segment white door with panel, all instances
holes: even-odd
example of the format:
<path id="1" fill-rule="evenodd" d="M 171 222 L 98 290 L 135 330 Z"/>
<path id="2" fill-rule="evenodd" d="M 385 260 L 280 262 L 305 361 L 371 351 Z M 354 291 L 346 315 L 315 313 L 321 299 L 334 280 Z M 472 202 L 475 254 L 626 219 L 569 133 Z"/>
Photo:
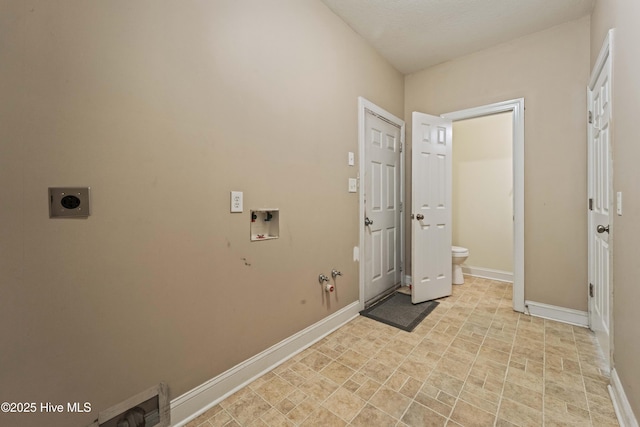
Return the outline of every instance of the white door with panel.
<path id="1" fill-rule="evenodd" d="M 610 306 L 611 297 L 610 280 L 610 223 L 613 203 L 612 176 L 613 177 L 610 139 L 611 107 L 611 56 L 606 48 L 600 56 L 601 61 L 596 66 L 588 94 L 589 111 L 588 138 L 588 173 L 589 209 L 588 213 L 589 265 L 589 319 L 591 329 L 595 332 L 608 366 L 610 346 Z"/>
<path id="2" fill-rule="evenodd" d="M 411 251 L 412 303 L 417 303 L 452 295 L 452 263 L 451 252 L 452 232 L 451 228 L 452 220 L 451 202 L 452 198 L 452 120 L 413 112 L 412 119 L 412 170 Z"/>
<path id="3" fill-rule="evenodd" d="M 401 184 L 401 128 L 366 109 L 365 125 L 364 213 L 365 233 L 365 283 L 364 296 L 365 304 L 383 295 L 401 282 Z"/>

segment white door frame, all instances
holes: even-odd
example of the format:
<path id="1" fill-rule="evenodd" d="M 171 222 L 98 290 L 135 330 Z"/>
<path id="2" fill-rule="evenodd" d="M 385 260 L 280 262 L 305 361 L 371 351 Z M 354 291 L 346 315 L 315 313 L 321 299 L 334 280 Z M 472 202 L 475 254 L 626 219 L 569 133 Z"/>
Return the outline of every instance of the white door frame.
<path id="1" fill-rule="evenodd" d="M 404 211 L 404 156 L 405 134 L 405 122 L 392 114 L 362 97 L 358 97 L 358 147 L 359 169 L 358 175 L 359 203 L 359 214 L 358 218 L 359 238 L 359 247 L 354 249 L 354 261 L 359 261 L 359 298 L 360 310 L 363 310 L 365 305 L 364 297 L 365 293 L 365 271 L 364 252 L 359 253 L 365 249 L 365 231 L 364 218 L 365 214 L 364 197 L 364 187 L 362 184 L 362 179 L 365 175 L 365 139 L 366 135 L 365 122 L 366 111 L 368 110 L 374 113 L 388 121 L 400 127 L 400 140 L 401 144 L 399 189 L 401 209 L 400 222 L 400 266 L 402 269 L 400 276 L 401 283 L 404 284 L 404 266 L 405 258 L 404 254 L 405 236 Z"/>
<path id="2" fill-rule="evenodd" d="M 514 188 L 513 199 L 514 230 L 513 253 L 514 264 L 513 301 L 513 310 L 523 313 L 525 308 L 524 287 L 524 169 L 524 97 L 506 101 L 443 114 L 442 117 L 450 119 L 454 121 L 479 117 L 505 112 L 513 112 L 513 184 Z"/>
<path id="3" fill-rule="evenodd" d="M 609 204 L 609 273 L 608 277 L 609 283 L 608 304 L 608 320 L 609 332 L 607 348 L 602 349 L 605 353 L 605 361 L 608 369 L 613 369 L 613 353 L 614 349 L 613 330 L 613 273 L 614 251 L 613 245 L 615 229 L 614 225 L 615 217 L 613 210 L 614 205 L 613 198 L 614 193 L 613 176 L 614 163 L 612 149 L 614 142 L 614 132 L 609 132 L 609 151 L 609 183 L 608 194 L 610 195 Z M 610 93 L 610 127 L 613 120 L 613 83 L 613 50 L 615 30 L 611 29 L 607 32 L 600 51 L 592 70 L 589 83 L 587 87 L 587 115 L 592 114 L 591 107 L 593 96 L 593 90 L 603 69 L 607 64 L 607 59 L 610 59 L 609 65 Z M 593 220 L 591 212 L 588 208 L 588 228 L 587 232 L 588 240 L 588 284 L 594 283 L 594 268 L 592 256 L 594 250 L 593 231 L 596 226 Z M 599 335 L 599 331 L 594 330 L 593 319 L 594 304 L 593 297 L 588 296 L 588 310 L 589 328 Z M 591 166 L 588 166 L 588 197 L 592 198 L 594 192 Z M 591 161 L 591 147 L 590 142 L 593 130 L 592 126 L 588 123 L 588 139 L 587 146 L 589 161 Z M 600 344 L 602 336 L 597 336 Z M 589 296 L 589 288 L 586 292 Z"/>

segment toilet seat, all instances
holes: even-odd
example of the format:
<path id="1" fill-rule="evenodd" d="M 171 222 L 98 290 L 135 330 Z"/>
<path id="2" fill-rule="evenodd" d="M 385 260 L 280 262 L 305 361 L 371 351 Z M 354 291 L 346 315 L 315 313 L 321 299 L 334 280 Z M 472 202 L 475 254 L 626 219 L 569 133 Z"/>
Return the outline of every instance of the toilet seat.
<path id="1" fill-rule="evenodd" d="M 456 246 L 452 246 L 452 256 L 455 257 L 466 257 L 469 255 L 469 251 L 467 248 Z"/>

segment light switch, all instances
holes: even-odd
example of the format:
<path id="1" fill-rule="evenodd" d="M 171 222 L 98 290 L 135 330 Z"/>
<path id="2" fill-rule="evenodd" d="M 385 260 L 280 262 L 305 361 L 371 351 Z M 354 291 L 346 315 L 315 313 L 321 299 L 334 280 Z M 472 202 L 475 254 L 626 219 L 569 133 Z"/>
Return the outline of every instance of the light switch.
<path id="1" fill-rule="evenodd" d="M 353 152 L 349 152 L 348 155 L 348 165 L 350 166 L 354 166 L 355 164 L 355 154 Z"/>
<path id="2" fill-rule="evenodd" d="M 243 192 L 237 191 L 231 191 L 231 205 L 230 209 L 232 213 L 239 212 L 243 212 Z"/>
<path id="3" fill-rule="evenodd" d="M 349 178 L 348 183 L 348 191 L 349 193 L 353 193 L 357 192 L 357 179 L 355 178 Z"/>

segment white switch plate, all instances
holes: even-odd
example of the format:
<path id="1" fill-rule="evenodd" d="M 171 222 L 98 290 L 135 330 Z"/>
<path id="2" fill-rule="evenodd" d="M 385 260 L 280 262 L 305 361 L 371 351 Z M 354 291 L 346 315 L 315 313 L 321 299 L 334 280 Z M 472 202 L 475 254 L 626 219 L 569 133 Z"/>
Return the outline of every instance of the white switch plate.
<path id="1" fill-rule="evenodd" d="M 230 210 L 232 213 L 237 212 L 243 212 L 243 192 L 237 191 L 231 191 L 231 205 Z"/>
<path id="2" fill-rule="evenodd" d="M 621 192 L 617 192 L 617 204 L 616 202 L 617 215 L 622 216 L 622 194 Z"/>
<path id="3" fill-rule="evenodd" d="M 349 152 L 348 155 L 348 165 L 350 166 L 354 166 L 355 164 L 355 154 L 353 152 Z"/>
<path id="4" fill-rule="evenodd" d="M 357 179 L 355 178 L 349 178 L 348 183 L 348 191 L 349 193 L 353 193 L 357 192 Z"/>

